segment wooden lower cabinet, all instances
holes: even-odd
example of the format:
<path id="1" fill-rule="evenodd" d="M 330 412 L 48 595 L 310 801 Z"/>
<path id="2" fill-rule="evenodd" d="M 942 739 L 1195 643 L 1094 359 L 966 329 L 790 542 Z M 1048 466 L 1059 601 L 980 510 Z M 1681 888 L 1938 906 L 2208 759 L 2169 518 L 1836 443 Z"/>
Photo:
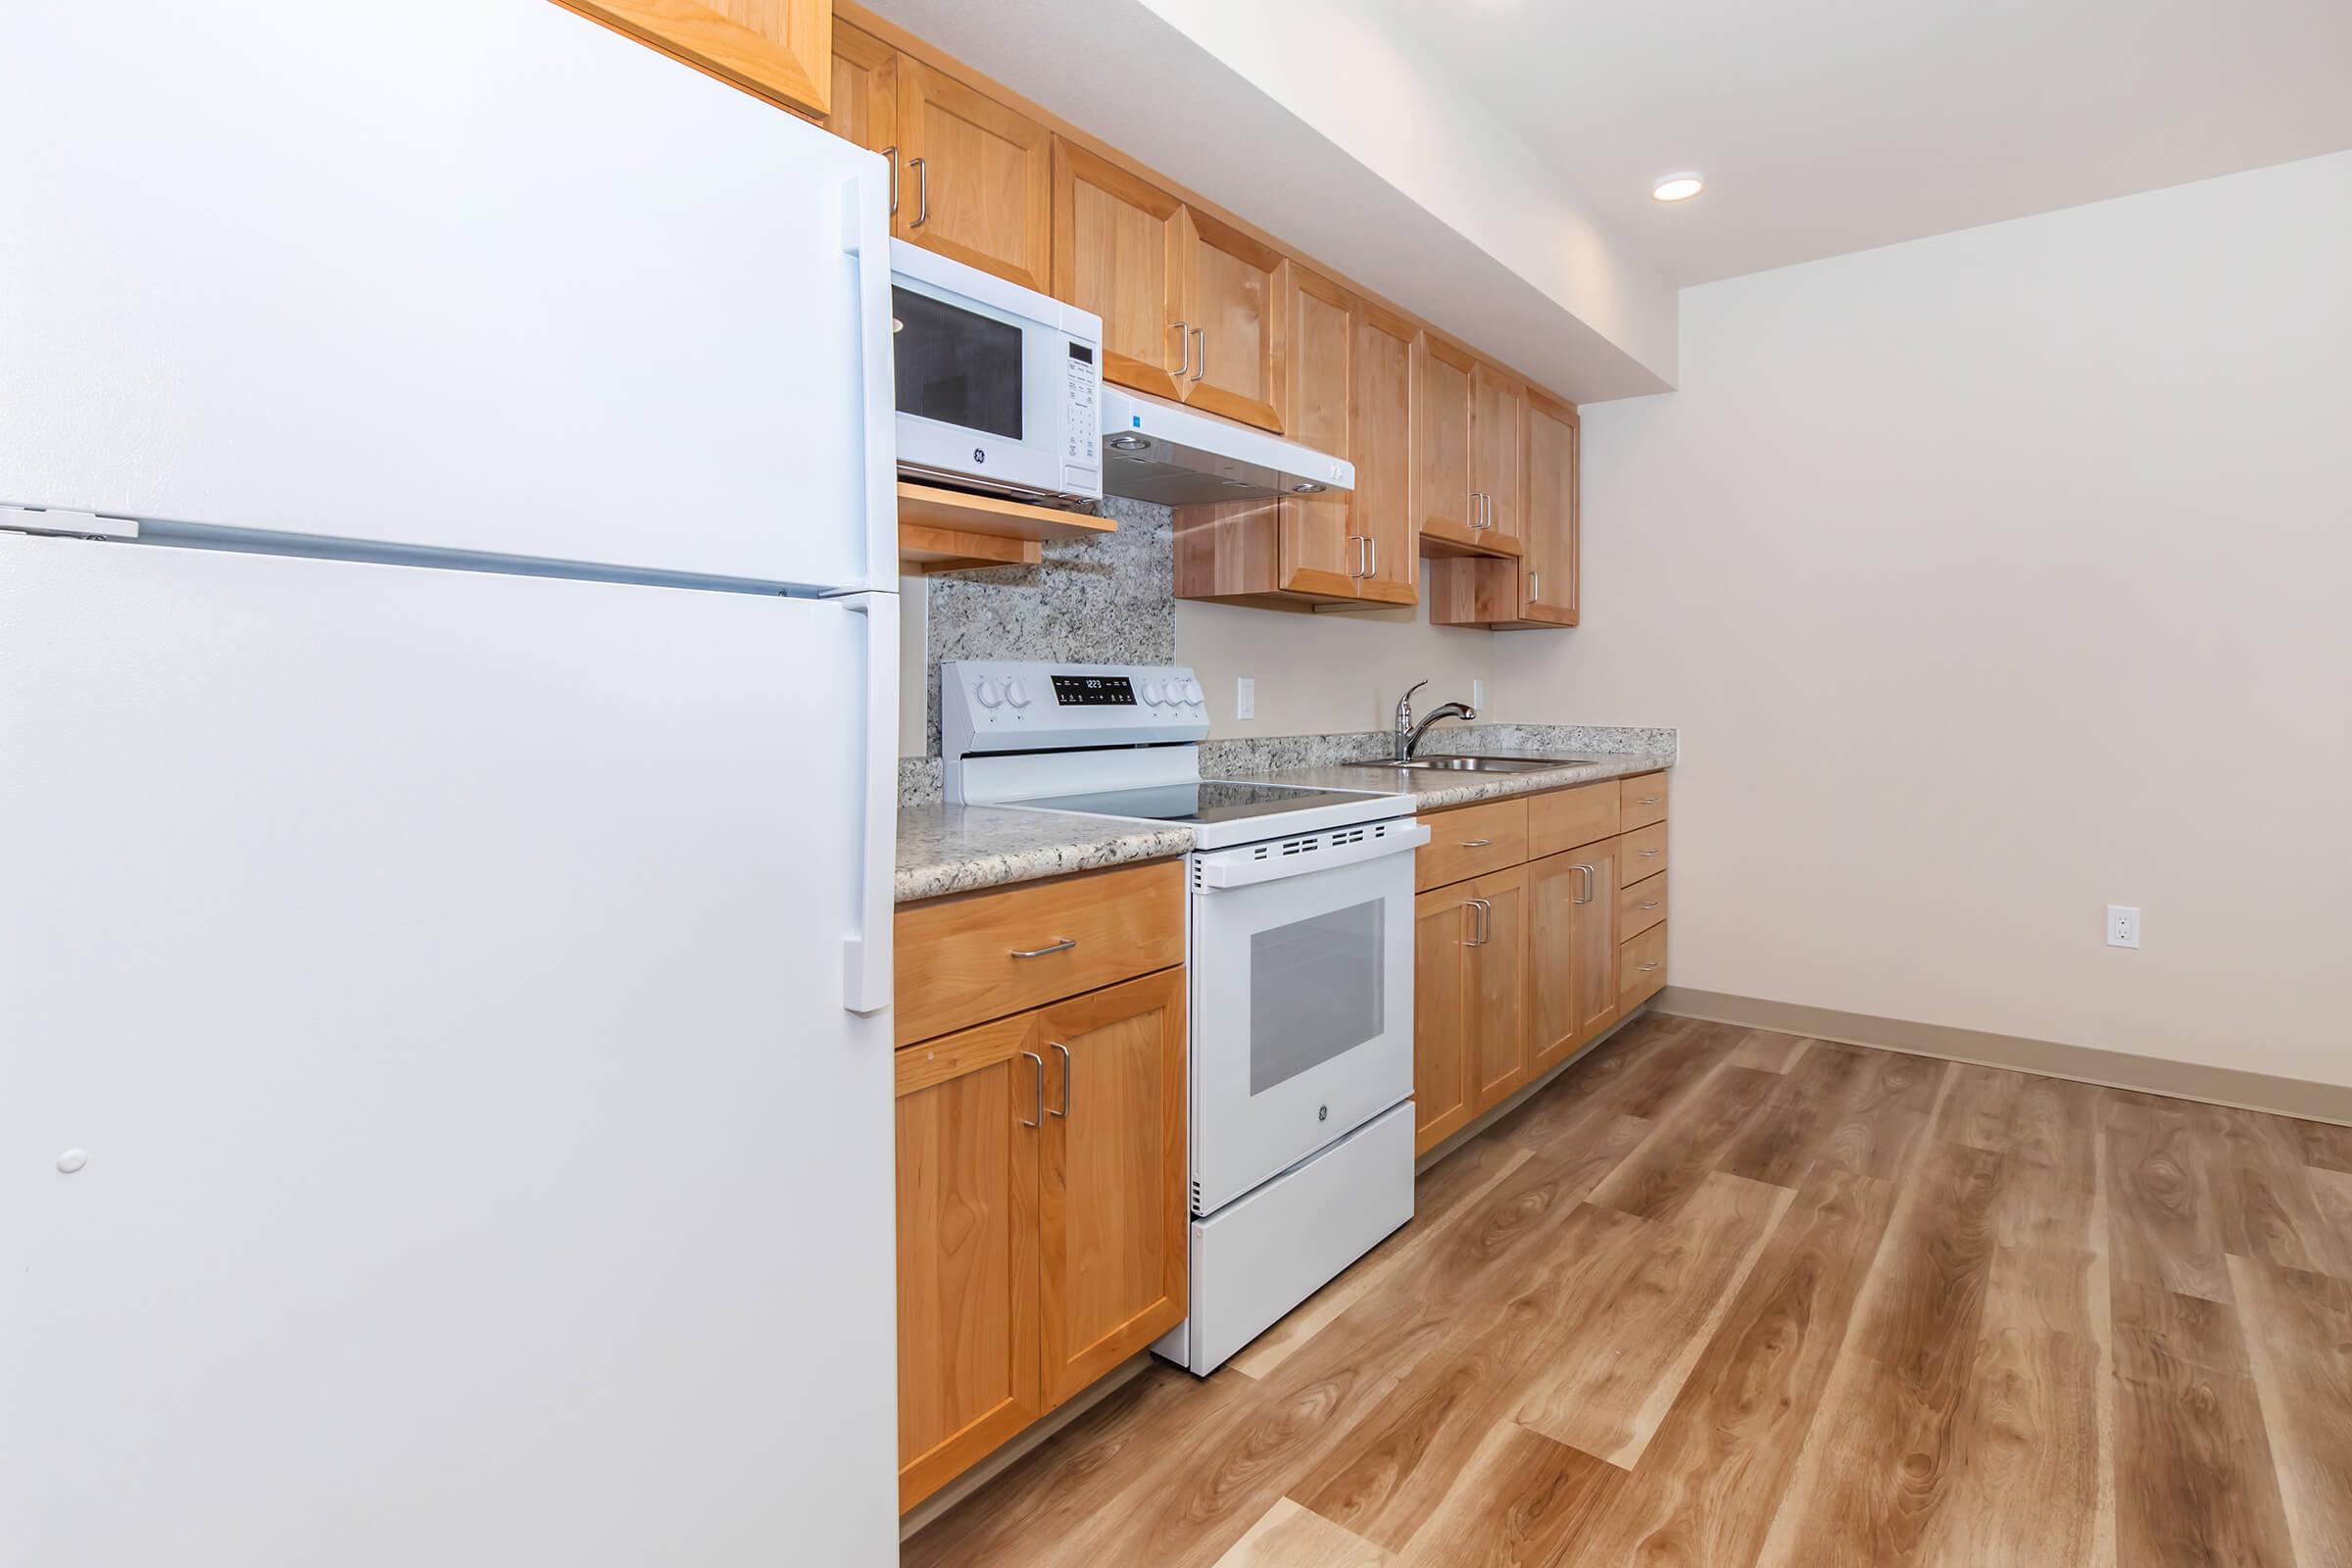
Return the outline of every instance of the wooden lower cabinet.
<path id="1" fill-rule="evenodd" d="M 1531 912 L 1529 986 L 1530 1073 L 1541 1074 L 1615 1021 L 1619 1011 L 1616 976 L 1618 894 L 1615 839 L 1608 839 L 1534 861 L 1527 867 Z"/>
<path id="2" fill-rule="evenodd" d="M 1624 800 L 1662 812 L 1666 792 L 1663 772 L 1428 812 L 1432 840 L 1417 853 L 1415 1043 L 1416 1152 L 1427 1152 L 1519 1089 L 1567 1061 L 1663 988 L 1666 935 L 1664 897 L 1662 817 L 1629 834 L 1617 831 Z"/>
<path id="3" fill-rule="evenodd" d="M 1176 967 L 898 1051 L 896 1130 L 901 1509 L 911 1507 L 1057 1404 L 1174 1326 L 1186 1313 L 1185 971 Z"/>
<path id="4" fill-rule="evenodd" d="M 1419 895 L 1416 900 L 1416 1152 L 1424 1152 L 1513 1092 L 1528 1078 L 1526 1011 L 1529 921 L 1528 867 L 1516 866 Z"/>

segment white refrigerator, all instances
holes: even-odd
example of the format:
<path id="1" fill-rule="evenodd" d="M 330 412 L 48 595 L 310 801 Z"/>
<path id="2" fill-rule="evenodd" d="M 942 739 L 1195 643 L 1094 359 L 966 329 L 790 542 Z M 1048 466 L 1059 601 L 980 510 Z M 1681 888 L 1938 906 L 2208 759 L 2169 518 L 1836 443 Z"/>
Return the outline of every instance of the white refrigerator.
<path id="1" fill-rule="evenodd" d="M 0 1560 L 95 1568 L 692 1563 L 875 1567 L 896 1561 L 890 906 L 898 669 L 884 167 L 878 159 L 545 0 L 24 1 L 0 15 Z"/>

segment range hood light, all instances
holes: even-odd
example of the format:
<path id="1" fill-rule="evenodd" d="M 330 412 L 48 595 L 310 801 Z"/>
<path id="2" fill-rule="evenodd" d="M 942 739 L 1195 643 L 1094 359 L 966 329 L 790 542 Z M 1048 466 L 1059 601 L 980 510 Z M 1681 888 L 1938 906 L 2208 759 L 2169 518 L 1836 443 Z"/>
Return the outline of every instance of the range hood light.
<path id="1" fill-rule="evenodd" d="M 1107 444 L 1122 451 L 1133 451 L 1146 447 L 1149 443 L 1145 438 L 1129 434 L 1112 437 Z"/>
<path id="2" fill-rule="evenodd" d="M 1302 495 L 1320 493 L 1326 488 L 1323 484 L 1311 482 L 1300 482 L 1293 486 L 1294 493 Z"/>

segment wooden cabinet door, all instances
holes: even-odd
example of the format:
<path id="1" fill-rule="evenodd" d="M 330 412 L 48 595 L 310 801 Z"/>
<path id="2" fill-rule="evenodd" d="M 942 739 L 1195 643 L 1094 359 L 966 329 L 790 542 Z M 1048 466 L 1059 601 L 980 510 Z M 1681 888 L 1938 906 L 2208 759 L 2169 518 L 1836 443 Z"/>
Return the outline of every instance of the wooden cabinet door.
<path id="1" fill-rule="evenodd" d="M 1406 320 L 1359 300 L 1350 314 L 1350 460 L 1356 465 L 1356 489 L 1349 503 L 1353 532 L 1369 540 L 1369 571 L 1356 581 L 1358 598 L 1390 604 L 1411 605 L 1417 601 L 1418 547 L 1412 501 L 1413 431 L 1411 418 L 1414 328 Z"/>
<path id="2" fill-rule="evenodd" d="M 900 202 L 894 232 L 900 237 L 1040 292 L 1051 287 L 1051 136 L 1043 126 L 944 74 L 903 55 L 899 65 Z"/>
<path id="3" fill-rule="evenodd" d="M 828 115 L 833 77 L 830 70 L 832 0 L 564 0 L 564 4 L 763 98 L 819 117 Z"/>
<path id="4" fill-rule="evenodd" d="M 1479 530 L 1484 548 L 1503 553 L 1517 553 L 1523 546 L 1522 496 L 1525 391 L 1521 382 L 1482 361 L 1475 364 L 1470 376 L 1470 485 L 1485 525 Z"/>
<path id="5" fill-rule="evenodd" d="M 1053 1005 L 1036 1014 L 1047 1081 L 1040 1211 L 1042 1359 L 1046 1408 L 1052 1408 L 1175 1326 L 1188 1313 L 1188 1149 L 1186 1125 L 1185 972 L 1164 971 Z"/>
<path id="6" fill-rule="evenodd" d="M 999 1021 L 897 1053 L 896 1159 L 900 1504 L 908 1508 L 1042 1414 L 1039 1302 L 1039 1168 L 1045 1073 L 1031 1014 Z"/>
<path id="7" fill-rule="evenodd" d="M 1102 374 L 1108 380 L 1165 397 L 1181 397 L 1177 372 L 1191 347 L 1179 330 L 1186 239 L 1179 201 L 1116 166 L 1059 137 L 1054 138 L 1053 286 L 1055 297 L 1099 316 L 1102 321 Z"/>
<path id="8" fill-rule="evenodd" d="M 1291 351 L 1288 372 L 1288 436 L 1319 452 L 1345 459 L 1353 455 L 1351 407 L 1354 299 L 1348 292 L 1302 267 L 1293 266 L 1289 308 Z M 1370 564 L 1372 552 L 1354 521 L 1353 498 L 1346 493 L 1283 498 L 1280 542 L 1281 588 L 1288 592 L 1352 599 Z"/>
<path id="9" fill-rule="evenodd" d="M 1278 432 L 1285 432 L 1289 262 L 1283 254 L 1189 207 L 1183 215 L 1187 229 L 1184 306 L 1193 353 L 1182 390 L 1185 401 L 1200 409 Z"/>
<path id="10" fill-rule="evenodd" d="M 1617 909 L 1615 840 L 1608 839 L 1531 862 L 1527 868 L 1530 926 L 1528 964 L 1529 1073 L 1541 1074 L 1596 1036 L 1617 1016 L 1615 965 Z"/>
<path id="11" fill-rule="evenodd" d="M 832 32 L 830 108 L 825 126 L 835 134 L 868 150 L 883 154 L 892 166 L 892 215 L 895 220 L 898 205 L 900 167 L 897 154 L 898 117 L 898 52 L 891 46 L 858 28 L 837 22 Z"/>
<path id="12" fill-rule="evenodd" d="M 1465 1057 L 1471 1074 L 1472 1111 L 1474 1115 L 1500 1102 L 1527 1080 L 1529 1073 L 1525 1002 L 1529 925 L 1527 866 L 1519 865 L 1475 879 L 1466 888 L 1473 902 L 1483 906 L 1464 953 Z"/>
<path id="13" fill-rule="evenodd" d="M 1416 1112 L 1416 1153 L 1423 1153 L 1467 1124 L 1472 1114 L 1465 1029 L 1466 941 L 1475 934 L 1477 913 L 1466 898 L 1467 883 L 1422 893 L 1415 900 L 1415 1024 L 1414 1070 Z"/>
<path id="14" fill-rule="evenodd" d="M 1575 410 L 1530 390 L 1525 409 L 1526 466 L 1523 570 L 1518 620 L 1573 626 L 1577 623 L 1580 563 L 1579 503 L 1581 425 Z"/>
<path id="15" fill-rule="evenodd" d="M 1414 437 L 1413 506 L 1420 543 L 1475 551 L 1481 547 L 1471 494 L 1471 379 L 1476 361 L 1465 352 L 1425 332 L 1416 338 L 1414 399 L 1411 416 Z"/>

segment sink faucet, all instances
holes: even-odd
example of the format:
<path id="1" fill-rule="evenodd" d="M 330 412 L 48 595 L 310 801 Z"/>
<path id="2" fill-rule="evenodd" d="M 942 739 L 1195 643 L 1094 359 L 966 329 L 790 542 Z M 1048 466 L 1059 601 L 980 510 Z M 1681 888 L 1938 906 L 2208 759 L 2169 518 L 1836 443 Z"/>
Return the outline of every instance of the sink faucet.
<path id="1" fill-rule="evenodd" d="M 1433 710 L 1416 724 L 1411 708 L 1411 696 L 1430 682 L 1425 679 L 1408 688 L 1396 703 L 1395 726 L 1395 761 L 1401 762 L 1411 760 L 1416 747 L 1429 727 L 1441 719 L 1452 717 L 1468 722 L 1477 719 L 1476 710 L 1462 703 L 1448 702 Z"/>

